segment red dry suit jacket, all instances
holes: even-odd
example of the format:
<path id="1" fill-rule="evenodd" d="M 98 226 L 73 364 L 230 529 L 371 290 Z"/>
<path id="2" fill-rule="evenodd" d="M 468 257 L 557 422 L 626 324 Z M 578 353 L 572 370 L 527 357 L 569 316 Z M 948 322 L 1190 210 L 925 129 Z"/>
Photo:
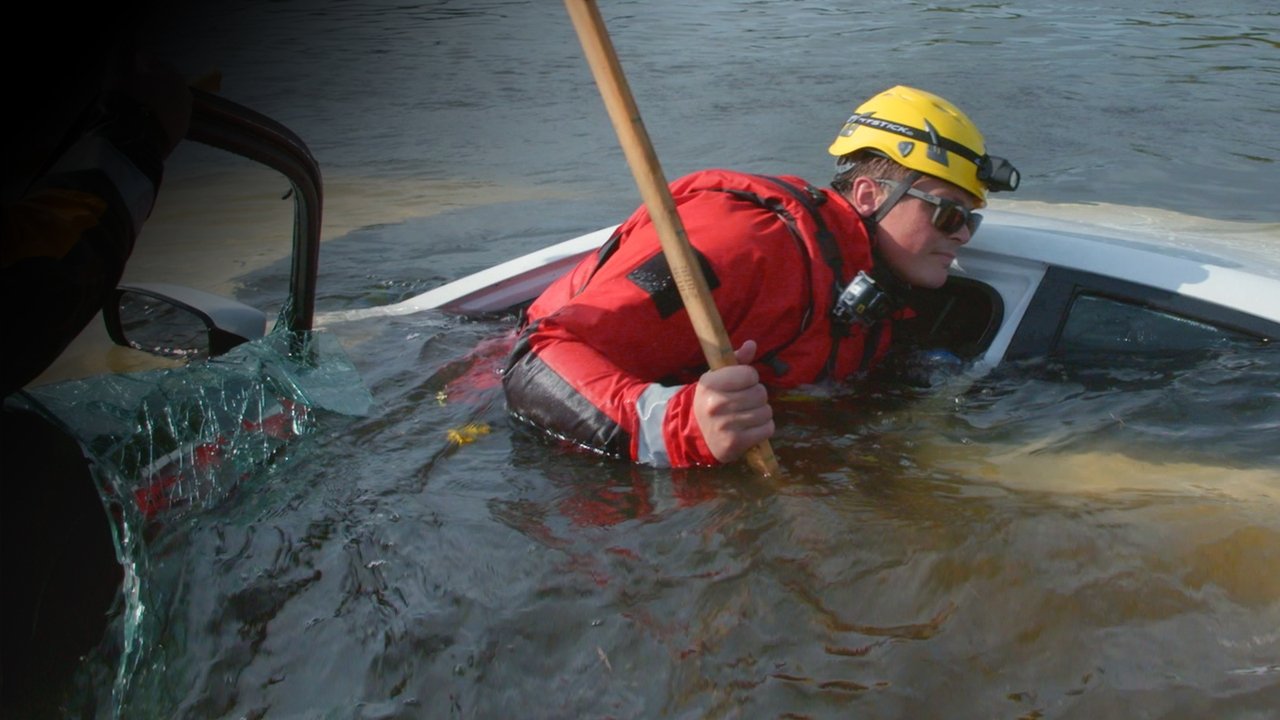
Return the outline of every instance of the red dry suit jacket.
<path id="1" fill-rule="evenodd" d="M 525 326 L 508 362 L 503 383 L 511 415 L 554 436 L 602 453 L 653 465 L 681 467 L 717 464 L 698 427 L 692 408 L 695 384 L 708 367 L 662 252 L 654 225 L 643 206 L 622 224 L 607 243 L 547 289 L 528 309 Z M 796 177 L 770 177 L 707 169 L 671 183 L 672 195 L 734 347 L 751 338 L 759 345 L 754 365 L 768 389 L 789 388 L 826 379 L 841 380 L 881 359 L 889 343 L 886 321 L 869 330 L 835 321 L 831 314 L 835 298 L 859 271 L 871 271 L 872 257 L 867 229 L 851 205 L 834 190 L 817 188 Z"/>

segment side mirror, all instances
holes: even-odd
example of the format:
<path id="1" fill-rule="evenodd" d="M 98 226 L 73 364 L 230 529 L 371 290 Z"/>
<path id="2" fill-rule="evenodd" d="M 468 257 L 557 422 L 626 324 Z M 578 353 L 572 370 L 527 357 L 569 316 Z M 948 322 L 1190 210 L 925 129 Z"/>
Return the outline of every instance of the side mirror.
<path id="1" fill-rule="evenodd" d="M 109 335 L 116 344 L 168 358 L 198 359 L 220 355 L 245 342 L 263 337 L 266 333 L 267 319 L 265 312 L 239 302 L 192 288 L 158 283 L 120 285 L 113 292 L 113 300 L 104 307 L 103 317 Z"/>

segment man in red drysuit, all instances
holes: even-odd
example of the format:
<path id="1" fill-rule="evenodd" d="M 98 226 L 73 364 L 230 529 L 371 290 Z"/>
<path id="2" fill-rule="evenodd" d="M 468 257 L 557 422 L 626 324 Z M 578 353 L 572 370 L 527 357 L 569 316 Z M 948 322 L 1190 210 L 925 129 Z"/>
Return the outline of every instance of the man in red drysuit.
<path id="1" fill-rule="evenodd" d="M 900 85 L 865 101 L 846 122 L 828 151 L 837 158 L 837 173 L 830 188 L 817 188 L 796 177 L 774 177 L 719 170 L 697 172 L 671 183 L 672 195 L 736 352 L 739 364 L 709 372 L 645 208 L 636 211 L 603 247 L 553 284 L 532 304 L 502 381 L 512 416 L 550 435 L 598 452 L 657 466 L 685 467 L 730 462 L 775 432 L 768 390 L 850 377 L 875 365 L 888 351 L 893 318 L 904 313 L 900 298 L 908 287 L 941 287 L 956 253 L 977 229 L 988 191 L 1015 189 L 1019 175 L 1007 161 L 987 154 L 981 133 L 963 112 L 941 97 Z"/>

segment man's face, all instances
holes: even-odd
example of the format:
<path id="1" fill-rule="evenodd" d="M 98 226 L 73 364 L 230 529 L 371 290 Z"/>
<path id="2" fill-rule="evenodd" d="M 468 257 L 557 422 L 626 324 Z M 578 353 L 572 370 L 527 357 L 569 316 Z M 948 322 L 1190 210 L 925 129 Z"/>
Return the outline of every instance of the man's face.
<path id="1" fill-rule="evenodd" d="M 947 233 L 934 226 L 933 221 L 936 206 L 924 200 L 904 195 L 880 222 L 875 242 L 882 256 L 896 275 L 913 286 L 935 288 L 944 284 L 958 248 L 970 240 L 970 230 L 964 226 L 952 233 Z M 915 182 L 914 188 L 928 194 L 953 201 L 971 210 L 977 203 L 977 198 L 958 187 L 939 179 L 926 176 Z M 888 192 L 887 188 L 882 190 L 881 201 Z"/>

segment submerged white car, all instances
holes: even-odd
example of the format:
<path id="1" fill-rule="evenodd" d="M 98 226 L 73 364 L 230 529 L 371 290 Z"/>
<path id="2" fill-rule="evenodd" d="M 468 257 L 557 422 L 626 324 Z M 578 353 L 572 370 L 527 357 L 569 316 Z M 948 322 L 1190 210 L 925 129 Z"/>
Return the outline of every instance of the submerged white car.
<path id="1" fill-rule="evenodd" d="M 910 327 L 921 347 L 944 349 L 975 366 L 991 368 L 1005 361 L 1044 357 L 1138 352 L 1153 355 L 1239 343 L 1258 346 L 1280 338 L 1280 259 L 1206 238 L 1196 238 L 1194 247 L 1169 239 L 1004 210 L 987 210 L 981 230 L 959 253 L 946 284 L 937 290 L 914 289 L 908 303 L 918 312 Z M 368 315 L 406 314 L 431 309 L 469 315 L 510 312 L 535 298 L 548 284 L 609 238 L 614 228 L 607 227 L 473 274 L 392 306 L 334 314 L 346 320 Z"/>

